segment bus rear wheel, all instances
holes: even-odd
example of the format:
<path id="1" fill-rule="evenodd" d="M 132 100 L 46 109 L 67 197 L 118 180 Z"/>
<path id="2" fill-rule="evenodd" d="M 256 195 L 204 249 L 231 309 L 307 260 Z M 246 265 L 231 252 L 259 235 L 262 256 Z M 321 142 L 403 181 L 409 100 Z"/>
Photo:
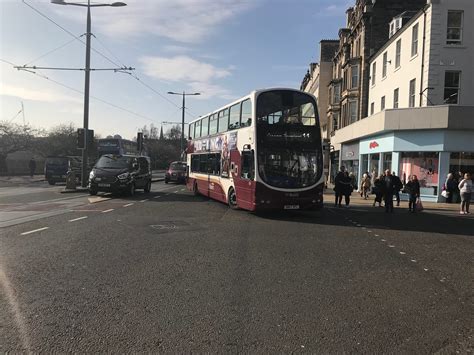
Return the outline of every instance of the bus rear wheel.
<path id="1" fill-rule="evenodd" d="M 234 188 L 231 187 L 229 190 L 228 195 L 228 204 L 230 208 L 235 210 L 238 209 L 236 194 Z"/>

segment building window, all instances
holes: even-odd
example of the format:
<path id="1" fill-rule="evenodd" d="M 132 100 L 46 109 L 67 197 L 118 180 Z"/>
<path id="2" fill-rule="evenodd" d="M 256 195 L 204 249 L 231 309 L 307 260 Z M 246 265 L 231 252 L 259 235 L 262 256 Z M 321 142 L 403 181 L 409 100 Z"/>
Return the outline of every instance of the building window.
<path id="1" fill-rule="evenodd" d="M 383 55 L 383 63 L 382 74 L 382 78 L 385 78 L 387 73 L 387 53 L 386 51 Z"/>
<path id="2" fill-rule="evenodd" d="M 350 114 L 349 120 L 350 118 L 350 123 L 353 123 L 357 121 L 357 102 L 355 101 L 350 101 L 349 104 L 349 116 Z"/>
<path id="3" fill-rule="evenodd" d="M 374 113 L 374 102 L 372 102 L 370 106 L 370 114 L 373 115 Z"/>
<path id="4" fill-rule="evenodd" d="M 416 79 L 412 79 L 409 84 L 409 107 L 415 107 L 415 95 Z"/>
<path id="5" fill-rule="evenodd" d="M 394 90 L 393 99 L 393 108 L 398 108 L 399 104 L 399 88 L 398 88 Z"/>
<path id="6" fill-rule="evenodd" d="M 447 26 L 447 39 L 446 44 L 461 44 L 462 40 L 463 13 L 463 11 L 454 11 L 448 11 Z"/>
<path id="7" fill-rule="evenodd" d="M 395 68 L 399 68 L 400 67 L 401 57 L 401 39 L 400 39 L 396 42 L 396 46 L 395 63 Z"/>
<path id="8" fill-rule="evenodd" d="M 412 27 L 412 40 L 411 51 L 411 55 L 412 57 L 416 55 L 417 55 L 418 51 L 418 23 Z"/>
<path id="9" fill-rule="evenodd" d="M 359 37 L 356 42 L 356 51 L 355 56 L 359 57 L 360 55 L 360 51 L 361 41 L 360 37 Z"/>
<path id="10" fill-rule="evenodd" d="M 372 66 L 372 75 L 371 80 L 372 80 L 371 84 L 374 85 L 375 85 L 376 77 L 376 62 L 374 62 Z"/>
<path id="11" fill-rule="evenodd" d="M 332 117 L 333 119 L 333 128 L 332 126 L 333 131 L 338 130 L 339 128 L 339 113 L 333 113 Z"/>
<path id="12" fill-rule="evenodd" d="M 384 95 L 381 99 L 381 111 L 385 110 L 385 97 Z"/>
<path id="13" fill-rule="evenodd" d="M 359 66 L 357 65 L 351 67 L 351 88 L 357 88 L 359 84 Z"/>
<path id="14" fill-rule="evenodd" d="M 446 71 L 445 74 L 444 98 L 443 103 L 450 104 L 459 104 L 460 84 L 460 77 L 461 71 Z"/>

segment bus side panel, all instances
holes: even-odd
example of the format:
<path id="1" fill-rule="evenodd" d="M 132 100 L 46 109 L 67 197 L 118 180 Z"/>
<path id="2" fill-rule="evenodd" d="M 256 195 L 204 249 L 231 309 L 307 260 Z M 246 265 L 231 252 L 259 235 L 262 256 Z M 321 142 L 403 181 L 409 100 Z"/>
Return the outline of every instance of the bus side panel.
<path id="1" fill-rule="evenodd" d="M 227 202 L 226 194 L 223 187 L 219 181 L 218 178 L 216 179 L 211 179 L 208 186 L 209 192 L 209 196 L 214 199 L 225 203 Z"/>
<path id="2" fill-rule="evenodd" d="M 232 150 L 230 155 L 231 157 L 231 166 L 233 163 L 234 167 L 232 174 L 235 190 L 237 198 L 237 205 L 241 208 L 246 210 L 255 211 L 255 188 L 256 184 L 255 181 L 241 178 L 241 156 L 239 150 Z"/>

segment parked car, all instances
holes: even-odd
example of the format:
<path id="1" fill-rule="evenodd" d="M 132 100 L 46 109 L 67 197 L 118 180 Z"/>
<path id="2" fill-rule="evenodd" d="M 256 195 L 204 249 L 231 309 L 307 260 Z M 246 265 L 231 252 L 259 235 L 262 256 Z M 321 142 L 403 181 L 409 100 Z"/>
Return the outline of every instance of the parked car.
<path id="1" fill-rule="evenodd" d="M 152 176 L 150 161 L 149 157 L 134 155 L 120 155 L 106 154 L 99 158 L 89 175 L 89 191 L 90 195 L 95 195 L 99 192 L 124 192 L 130 195 L 134 195 L 136 189 L 143 189 L 145 193 L 150 192 Z"/>
<path id="2" fill-rule="evenodd" d="M 81 182 L 80 181 L 81 171 L 81 166 L 82 158 L 78 156 L 50 156 L 46 158 L 44 168 L 45 179 L 47 180 L 50 185 L 54 185 L 58 182 L 66 182 L 66 177 L 69 170 L 73 171 L 76 175 L 77 183 Z"/>
<path id="3" fill-rule="evenodd" d="M 186 169 L 187 167 L 186 162 L 179 161 L 175 161 L 171 163 L 170 164 L 169 169 L 166 171 L 165 176 L 165 182 L 166 184 L 170 182 L 185 183 L 186 179 Z"/>

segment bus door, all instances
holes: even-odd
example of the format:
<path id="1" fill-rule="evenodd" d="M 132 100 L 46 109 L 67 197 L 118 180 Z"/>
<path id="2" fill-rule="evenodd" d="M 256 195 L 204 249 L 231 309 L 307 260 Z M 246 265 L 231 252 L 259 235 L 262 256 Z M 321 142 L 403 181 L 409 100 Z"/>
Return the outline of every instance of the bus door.
<path id="1" fill-rule="evenodd" d="M 232 175 L 237 197 L 237 203 L 240 208 L 251 210 L 255 209 L 254 201 L 255 203 L 255 168 L 254 151 L 249 149 L 241 152 L 236 150 L 231 152 L 231 165 Z"/>

